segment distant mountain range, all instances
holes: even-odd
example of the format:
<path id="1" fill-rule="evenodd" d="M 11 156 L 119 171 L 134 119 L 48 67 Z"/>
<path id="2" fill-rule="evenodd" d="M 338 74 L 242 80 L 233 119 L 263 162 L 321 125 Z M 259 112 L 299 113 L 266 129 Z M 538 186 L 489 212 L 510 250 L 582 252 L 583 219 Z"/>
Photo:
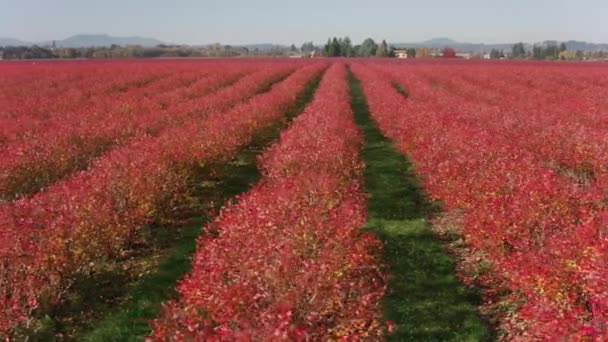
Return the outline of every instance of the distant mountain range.
<path id="1" fill-rule="evenodd" d="M 61 40 L 56 40 L 54 44 L 58 47 L 69 47 L 73 48 L 82 47 L 108 47 L 112 45 L 118 45 L 122 46 L 131 45 L 138 45 L 147 47 L 162 44 L 164 43 L 158 39 L 139 37 L 117 37 L 104 34 L 80 34 Z M 54 41 L 32 42 L 27 42 L 16 39 L 8 38 L 0 38 L 0 46 L 30 46 L 34 45 L 43 46 L 51 46 Z"/>
<path id="2" fill-rule="evenodd" d="M 138 45 L 146 47 L 155 46 L 161 44 L 169 44 L 153 38 L 137 37 L 117 37 L 104 34 L 80 34 L 61 40 L 56 40 L 54 44 L 58 47 L 108 47 L 112 45 Z M 409 43 L 392 43 L 392 45 L 398 48 L 417 47 L 424 47 L 440 49 L 446 47 L 452 47 L 458 51 L 467 52 L 488 52 L 492 49 L 507 50 L 511 49 L 514 43 L 495 44 L 475 43 L 460 42 L 447 38 L 435 38 L 426 41 Z M 569 50 L 597 51 L 601 50 L 608 51 L 608 44 L 600 44 L 571 40 L 564 42 Z M 34 45 L 45 46 L 51 46 L 53 41 L 35 42 L 28 42 L 10 38 L 0 38 L 0 46 L 30 46 Z M 261 51 L 266 51 L 278 48 L 287 48 L 287 46 L 278 44 L 265 43 L 261 44 L 233 45 L 236 47 L 246 47 L 251 50 L 257 49 Z M 550 40 L 536 43 L 541 45 L 560 44 L 560 41 Z M 533 44 L 526 43 L 526 48 L 530 50 Z M 201 44 L 195 46 L 209 46 Z"/>

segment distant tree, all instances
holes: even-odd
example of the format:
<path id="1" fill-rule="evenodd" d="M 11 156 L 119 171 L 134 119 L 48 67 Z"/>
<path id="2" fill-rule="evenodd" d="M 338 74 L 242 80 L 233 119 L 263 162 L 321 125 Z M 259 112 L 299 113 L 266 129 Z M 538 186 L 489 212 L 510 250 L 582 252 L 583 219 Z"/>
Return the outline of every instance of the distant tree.
<path id="1" fill-rule="evenodd" d="M 447 47 L 442 50 L 442 57 L 445 58 L 454 58 L 456 57 L 456 53 L 455 49 L 454 49 L 450 47 Z"/>
<path id="2" fill-rule="evenodd" d="M 359 55 L 362 57 L 369 57 L 374 56 L 378 53 L 376 53 L 378 46 L 373 39 L 369 38 L 368 38 L 363 41 L 363 42 L 360 47 Z"/>
<path id="3" fill-rule="evenodd" d="M 542 46 L 536 45 L 536 43 L 533 47 L 532 52 L 532 58 L 537 59 L 539 60 L 544 58 Z"/>
<path id="4" fill-rule="evenodd" d="M 560 51 L 562 47 L 555 44 L 550 44 L 545 46 L 539 45 L 534 45 L 532 52 L 532 58 L 540 60 L 547 59 L 553 59 L 551 60 L 559 59 L 561 53 L 567 51 L 567 50 Z"/>
<path id="5" fill-rule="evenodd" d="M 10 47 L 4 47 L 2 54 L 3 59 L 43 59 L 58 58 L 51 50 L 34 45 L 35 46 L 29 47 L 22 46 Z"/>
<path id="6" fill-rule="evenodd" d="M 334 37 L 334 38 L 331 42 L 334 46 L 336 53 L 334 56 L 334 57 L 338 57 L 342 56 L 342 38 L 338 38 Z"/>
<path id="7" fill-rule="evenodd" d="M 500 49 L 492 49 L 490 53 L 490 58 L 493 59 L 499 59 L 507 57 L 504 51 L 505 50 Z"/>
<path id="8" fill-rule="evenodd" d="M 579 60 L 583 60 L 584 58 L 584 52 L 581 50 L 577 50 L 576 53 L 576 59 Z"/>
<path id="9" fill-rule="evenodd" d="M 331 38 L 328 38 L 328 40 L 324 47 L 323 51 L 325 56 L 327 57 L 331 57 L 330 53 L 334 52 L 330 50 L 332 46 L 332 42 Z"/>
<path id="10" fill-rule="evenodd" d="M 558 59 L 560 51 L 558 46 L 556 45 L 551 44 L 544 48 L 543 55 L 544 59 Z"/>
<path id="11" fill-rule="evenodd" d="M 309 53 L 313 51 L 315 51 L 315 47 L 312 41 L 311 42 L 307 42 L 303 43 L 303 44 L 300 50 L 302 52 Z"/>
<path id="12" fill-rule="evenodd" d="M 334 44 L 336 52 L 336 56 L 334 57 L 338 57 L 345 56 L 343 55 L 347 52 L 343 50 L 344 44 L 344 43 L 342 38 L 335 38 L 332 40 L 332 44 Z"/>
<path id="13" fill-rule="evenodd" d="M 408 48 L 407 51 L 407 57 L 410 58 L 416 58 L 417 56 L 417 52 L 415 48 Z"/>
<path id="14" fill-rule="evenodd" d="M 512 58 L 525 58 L 526 56 L 526 51 L 525 46 L 522 41 L 518 43 L 513 45 L 511 54 Z"/>
<path id="15" fill-rule="evenodd" d="M 341 44 L 340 50 L 343 57 L 353 57 L 354 55 L 354 50 L 353 48 L 351 39 L 347 36 L 342 39 Z"/>
<path id="16" fill-rule="evenodd" d="M 380 45 L 378 45 L 376 52 L 376 56 L 379 57 L 388 57 L 388 47 L 386 41 L 387 40 L 383 40 Z"/>
<path id="17" fill-rule="evenodd" d="M 290 52 L 297 52 L 298 50 L 297 48 L 293 43 L 290 47 Z"/>
<path id="18" fill-rule="evenodd" d="M 339 39 L 336 37 L 329 39 L 324 49 L 325 56 L 330 57 L 340 57 L 342 53 L 341 51 L 342 39 Z"/>
<path id="19" fill-rule="evenodd" d="M 337 39 L 339 38 L 334 37 L 331 42 L 329 57 L 337 57 L 341 56 L 340 41 Z"/>
<path id="20" fill-rule="evenodd" d="M 160 47 L 160 46 L 155 47 L 157 48 L 151 48 L 145 49 L 143 56 L 144 57 L 150 58 L 159 57 L 163 56 L 166 52 L 166 50 L 165 49 Z"/>
<path id="21" fill-rule="evenodd" d="M 568 50 L 566 45 L 563 41 L 560 45 L 559 50 L 559 52 L 563 52 Z"/>

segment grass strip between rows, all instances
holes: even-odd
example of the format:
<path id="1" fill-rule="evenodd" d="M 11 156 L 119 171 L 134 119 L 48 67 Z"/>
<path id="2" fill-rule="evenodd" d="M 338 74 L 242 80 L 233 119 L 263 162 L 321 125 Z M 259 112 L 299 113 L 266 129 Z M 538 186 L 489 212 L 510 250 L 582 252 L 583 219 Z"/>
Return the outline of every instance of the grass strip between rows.
<path id="1" fill-rule="evenodd" d="M 366 140 L 363 155 L 366 165 L 364 173 L 366 190 L 370 193 L 368 223 L 364 229 L 375 233 L 384 243 L 385 260 L 390 266 L 388 293 L 384 303 L 386 320 L 394 321 L 395 330 L 389 339 L 397 341 L 485 341 L 490 339 L 490 332 L 477 314 L 474 306 L 478 299 L 476 295 L 462 286 L 455 276 L 455 264 L 431 230 L 428 220 L 436 209 L 434 205 L 428 202 L 415 175 L 411 162 L 394 148 L 392 142 L 382 135 L 371 118 L 360 82 L 350 73 L 352 104 L 357 123 L 364 132 Z"/>

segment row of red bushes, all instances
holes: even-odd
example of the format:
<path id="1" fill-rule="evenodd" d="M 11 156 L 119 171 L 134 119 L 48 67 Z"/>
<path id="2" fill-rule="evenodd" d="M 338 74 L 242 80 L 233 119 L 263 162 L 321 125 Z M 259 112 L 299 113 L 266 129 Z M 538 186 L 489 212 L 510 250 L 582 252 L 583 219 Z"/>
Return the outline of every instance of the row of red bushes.
<path id="1" fill-rule="evenodd" d="M 44 131 L 49 122 L 74 119 L 73 115 L 76 115 L 109 96 L 119 100 L 132 92 L 139 92 L 145 88 L 154 88 L 158 84 L 169 82 L 177 77 L 192 79 L 183 72 L 188 69 L 195 78 L 199 78 L 204 74 L 199 72 L 193 73 L 193 66 L 165 64 L 153 69 L 145 65 L 119 63 L 84 67 L 68 63 L 42 69 L 33 67 L 25 68 L 21 65 L 4 65 L 0 67 L 2 74 L 7 76 L 0 85 L 0 141 L 9 142 L 35 135 L 36 132 Z M 10 75 L 14 69 L 21 70 L 17 75 Z"/>
<path id="2" fill-rule="evenodd" d="M 183 84 L 181 78 L 169 78 L 170 83 L 160 81 L 143 88 L 136 88 L 119 96 L 102 94 L 83 108 L 75 108 L 73 114 L 46 120 L 45 125 L 47 130 L 43 132 L 29 132 L 27 137 L 6 145 L 0 153 L 0 199 L 10 199 L 33 193 L 72 172 L 86 167 L 91 159 L 114 147 L 119 146 L 131 139 L 147 135 L 157 135 L 163 130 L 178 126 L 186 121 L 201 117 L 211 110 L 224 110 L 254 95 L 262 84 L 287 73 L 294 66 L 284 65 L 282 67 L 264 68 L 228 87 L 223 87 L 243 76 L 243 70 L 212 70 L 213 74 L 191 84 Z"/>
<path id="3" fill-rule="evenodd" d="M 604 138 L 608 132 L 608 122 L 605 118 L 605 114 L 608 109 L 608 97 L 606 91 L 608 72 L 604 68 L 587 66 L 582 73 L 579 65 L 565 66 L 554 68 L 547 66 L 522 66 L 514 67 L 507 64 L 470 76 L 466 66 L 456 67 L 418 66 L 414 68 L 404 68 L 402 75 L 418 74 L 424 77 L 431 78 L 452 94 L 470 102 L 476 102 L 485 107 L 494 106 L 497 117 L 501 118 L 501 112 L 508 111 L 509 124 L 517 129 L 505 129 L 505 123 L 500 120 L 488 120 L 500 134 L 511 134 L 512 143 L 530 151 L 535 158 L 553 168 L 568 174 L 573 178 L 579 175 L 579 181 L 588 183 L 593 181 L 593 186 L 600 186 L 605 189 L 608 185 L 608 141 Z M 525 130 L 518 128 L 520 124 L 525 124 Z"/>
<path id="4" fill-rule="evenodd" d="M 18 324 L 27 322 L 43 300 L 54 303 L 58 301 L 78 274 L 86 274 L 94 263 L 118 255 L 148 220 L 169 215 L 177 203 L 182 203 L 188 195 L 189 178 L 199 164 L 223 162 L 230 159 L 243 147 L 250 143 L 257 133 L 268 128 L 286 112 L 309 82 L 327 66 L 321 63 L 314 63 L 299 69 L 283 81 L 274 85 L 272 89 L 228 110 L 212 108 L 202 120 L 189 120 L 186 124 L 165 131 L 157 137 L 143 137 L 123 147 L 113 150 L 93 162 L 89 170 L 54 184 L 46 190 L 30 198 L 8 203 L 0 208 L 0 285 L 0 333 L 7 334 Z"/>
<path id="5" fill-rule="evenodd" d="M 396 141 L 402 151 L 411 155 L 430 195 L 444 203 L 447 210 L 460 216 L 463 236 L 467 244 L 487 261 L 492 272 L 479 279 L 487 286 L 505 286 L 509 294 L 505 296 L 510 309 L 503 313 L 501 325 L 509 338 L 522 340 L 601 339 L 608 337 L 608 237 L 606 231 L 605 188 L 599 183 L 588 185 L 582 184 L 555 166 L 556 162 L 576 170 L 576 160 L 594 147 L 583 147 L 571 140 L 564 145 L 568 131 L 560 122 L 575 122 L 569 111 L 551 107 L 525 112 L 533 106 L 513 103 L 495 93 L 480 91 L 485 101 L 466 95 L 466 87 L 453 84 L 446 89 L 434 82 L 442 77 L 431 72 L 423 77 L 416 74 L 416 68 L 405 68 L 388 65 L 368 67 L 358 64 L 353 69 L 362 82 L 372 114 L 385 134 Z M 405 98 L 394 89 L 390 81 L 397 81 L 408 90 L 409 98 Z M 488 75 L 495 71 L 482 66 L 472 66 L 475 75 Z M 566 158 L 562 157 L 565 150 L 573 152 Z M 561 127 L 565 130 L 560 133 L 554 132 Z"/>
<path id="6" fill-rule="evenodd" d="M 179 283 L 180 300 L 167 303 L 162 317 L 153 322 L 154 332 L 151 339 L 165 341 L 202 340 L 216 341 L 285 340 L 301 341 L 316 340 L 358 339 L 379 340 L 383 338 L 385 330 L 380 322 L 381 312 L 379 303 L 385 291 L 385 271 L 377 258 L 381 243 L 373 235 L 359 232 L 366 219 L 365 197 L 362 191 L 362 162 L 358 154 L 362 144 L 362 135 L 354 122 L 344 64 L 334 64 L 325 75 L 312 102 L 281 136 L 279 141 L 265 152 L 259 160 L 263 174 L 262 182 L 226 207 L 214 222 L 206 226 L 193 261 L 193 271 Z"/>

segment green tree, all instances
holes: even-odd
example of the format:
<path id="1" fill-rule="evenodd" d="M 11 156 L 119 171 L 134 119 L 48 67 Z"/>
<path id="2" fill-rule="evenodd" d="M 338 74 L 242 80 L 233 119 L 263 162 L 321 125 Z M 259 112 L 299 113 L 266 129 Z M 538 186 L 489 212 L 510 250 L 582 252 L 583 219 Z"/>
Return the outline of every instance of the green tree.
<path id="1" fill-rule="evenodd" d="M 541 46 L 535 45 L 534 44 L 532 51 L 532 57 L 539 60 L 544 58 L 543 52 L 543 48 Z"/>
<path id="2" fill-rule="evenodd" d="M 576 59 L 579 60 L 583 60 L 584 58 L 584 52 L 581 50 L 577 50 L 576 53 Z"/>
<path id="3" fill-rule="evenodd" d="M 310 42 L 305 42 L 301 47 L 300 51 L 303 52 L 309 53 L 313 51 L 315 51 L 315 47 L 312 41 Z"/>
<path id="4" fill-rule="evenodd" d="M 512 46 L 512 58 L 525 58 L 527 53 L 524 45 L 523 42 L 520 42 Z"/>
<path id="5" fill-rule="evenodd" d="M 387 44 L 385 40 L 384 39 L 378 47 L 377 46 L 376 56 L 379 57 L 387 57 L 388 55 L 388 48 Z"/>
<path id="6" fill-rule="evenodd" d="M 550 44 L 552 45 L 548 45 L 543 51 L 543 58 L 546 59 L 558 59 L 559 57 L 559 53 L 560 51 L 558 46 L 556 45 Z"/>
<path id="7" fill-rule="evenodd" d="M 340 41 L 337 39 L 339 38 L 334 37 L 331 42 L 329 57 L 337 57 L 341 56 Z"/>
<path id="8" fill-rule="evenodd" d="M 416 49 L 414 48 L 408 48 L 407 51 L 407 57 L 410 58 L 416 58 Z"/>
<path id="9" fill-rule="evenodd" d="M 368 39 L 364 40 L 360 47 L 359 55 L 362 57 L 368 57 L 375 56 L 378 48 L 378 46 L 372 38 L 366 38 Z"/>
<path id="10" fill-rule="evenodd" d="M 328 38 L 328 40 L 325 46 L 324 47 L 323 52 L 324 50 L 324 55 L 327 57 L 331 57 L 330 53 L 333 51 L 330 51 L 331 47 L 332 47 L 332 43 L 331 38 Z"/>
<path id="11" fill-rule="evenodd" d="M 340 49 L 342 57 L 352 57 L 354 56 L 354 52 L 351 39 L 347 36 L 342 39 L 341 44 L 341 49 Z"/>

